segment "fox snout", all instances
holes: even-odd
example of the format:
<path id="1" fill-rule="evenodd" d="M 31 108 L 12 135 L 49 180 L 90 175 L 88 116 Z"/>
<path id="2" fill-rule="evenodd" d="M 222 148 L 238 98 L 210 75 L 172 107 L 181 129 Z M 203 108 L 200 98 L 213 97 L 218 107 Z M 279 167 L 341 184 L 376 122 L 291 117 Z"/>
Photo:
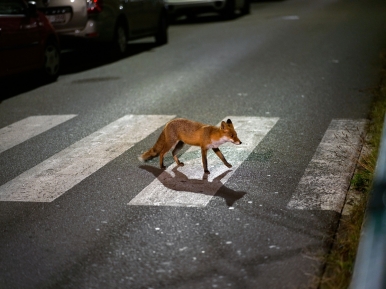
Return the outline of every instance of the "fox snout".
<path id="1" fill-rule="evenodd" d="M 243 144 L 242 143 L 237 137 L 235 138 L 234 138 L 230 141 L 233 143 L 237 145 Z"/>

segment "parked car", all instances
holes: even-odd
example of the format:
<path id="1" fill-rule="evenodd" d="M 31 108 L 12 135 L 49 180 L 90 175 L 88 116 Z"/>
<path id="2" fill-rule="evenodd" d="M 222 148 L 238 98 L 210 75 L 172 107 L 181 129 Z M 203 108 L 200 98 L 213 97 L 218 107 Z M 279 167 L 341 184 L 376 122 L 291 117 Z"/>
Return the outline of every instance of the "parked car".
<path id="1" fill-rule="evenodd" d="M 59 74 L 60 60 L 60 52 L 59 41 L 54 29 L 43 13 L 39 12 L 34 4 L 21 0 L 0 0 L 0 77 L 7 76 L 23 72 L 35 70 L 40 70 L 42 76 L 47 80 L 51 81 L 56 80 Z"/>
<path id="2" fill-rule="evenodd" d="M 242 14 L 250 14 L 250 0 L 165 0 L 166 5 L 167 4 L 169 15 L 171 19 L 177 18 L 178 16 L 185 15 L 191 17 L 201 13 L 211 12 L 215 12 L 219 14 L 225 19 L 233 19 L 235 16 L 235 12 L 238 11 Z"/>
<path id="3" fill-rule="evenodd" d="M 94 40 L 101 42 L 110 42 L 113 46 L 118 54 L 124 54 L 127 50 L 127 44 L 128 40 L 136 39 L 150 36 L 154 36 L 157 44 L 161 45 L 167 43 L 168 39 L 167 28 L 167 12 L 163 0 L 61 0 L 37 0 L 37 6 L 49 19 L 59 35 L 84 38 Z"/>

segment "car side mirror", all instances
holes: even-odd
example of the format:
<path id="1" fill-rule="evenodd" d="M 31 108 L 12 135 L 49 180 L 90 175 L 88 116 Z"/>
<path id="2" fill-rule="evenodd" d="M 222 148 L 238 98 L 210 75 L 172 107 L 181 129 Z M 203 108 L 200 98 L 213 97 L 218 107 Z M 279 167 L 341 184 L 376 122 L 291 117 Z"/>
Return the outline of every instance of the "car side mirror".
<path id="1" fill-rule="evenodd" d="M 27 16 L 32 17 L 36 17 L 37 15 L 37 9 L 36 2 L 34 1 L 28 1 Z"/>

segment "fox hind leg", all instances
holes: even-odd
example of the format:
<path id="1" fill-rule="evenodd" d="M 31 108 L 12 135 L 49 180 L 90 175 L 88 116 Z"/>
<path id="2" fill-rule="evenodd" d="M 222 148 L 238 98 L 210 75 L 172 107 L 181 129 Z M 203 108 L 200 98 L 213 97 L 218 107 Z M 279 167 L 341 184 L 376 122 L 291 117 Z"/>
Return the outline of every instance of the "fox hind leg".
<path id="1" fill-rule="evenodd" d="M 177 158 L 177 153 L 181 150 L 184 145 L 184 142 L 180 141 L 178 141 L 176 145 L 175 146 L 175 147 L 172 152 L 172 155 L 175 161 L 178 166 L 184 166 L 184 163 L 179 161 L 178 156 Z"/>
<path id="2" fill-rule="evenodd" d="M 166 169 L 166 167 L 163 162 L 164 154 L 166 153 L 161 152 L 159 156 L 159 161 L 161 170 L 162 169 Z"/>
<path id="3" fill-rule="evenodd" d="M 160 168 L 163 169 L 167 168 L 166 167 L 163 162 L 164 156 L 173 146 L 174 145 L 170 145 L 166 144 L 162 149 L 159 155 Z"/>

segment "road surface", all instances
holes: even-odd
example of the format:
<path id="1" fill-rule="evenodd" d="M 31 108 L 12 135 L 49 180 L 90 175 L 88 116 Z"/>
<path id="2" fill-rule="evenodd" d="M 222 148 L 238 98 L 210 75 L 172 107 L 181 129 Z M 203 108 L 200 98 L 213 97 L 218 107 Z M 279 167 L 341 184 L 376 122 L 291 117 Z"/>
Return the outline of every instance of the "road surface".
<path id="1" fill-rule="evenodd" d="M 131 43 L 131 52 L 125 58 L 113 61 L 100 50 L 65 50 L 62 73 L 57 82 L 41 86 L 19 82 L 4 85 L 0 106 L 0 288 L 166 288 L 170 289 L 227 288 L 311 288 L 313 277 L 322 274 L 323 264 L 316 258 L 329 250 L 360 148 L 372 99 L 369 90 L 378 83 L 379 54 L 386 46 L 386 2 L 379 0 L 324 0 L 320 1 L 289 0 L 253 2 L 250 15 L 239 17 L 231 21 L 223 21 L 215 15 L 206 15 L 191 21 L 182 19 L 169 27 L 169 44 L 156 47 L 153 38 Z M 158 159 L 142 164 L 137 157 L 153 145 L 166 122 L 176 117 L 183 117 L 214 125 L 231 118 L 243 145 L 224 145 L 221 150 L 233 167 L 229 169 L 212 153 L 208 158 L 210 175 L 203 175 L 199 151 L 186 146 L 181 153 L 184 168 L 176 168 L 170 154 L 165 158 L 166 171 L 159 170 Z"/>

